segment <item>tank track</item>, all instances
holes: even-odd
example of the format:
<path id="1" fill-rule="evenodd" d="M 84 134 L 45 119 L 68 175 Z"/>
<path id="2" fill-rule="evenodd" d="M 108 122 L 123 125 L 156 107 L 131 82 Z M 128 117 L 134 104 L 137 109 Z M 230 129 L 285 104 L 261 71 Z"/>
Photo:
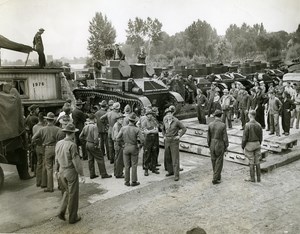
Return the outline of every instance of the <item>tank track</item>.
<path id="1" fill-rule="evenodd" d="M 146 103 L 144 103 L 138 98 L 140 97 L 135 97 L 135 95 L 131 95 L 122 93 L 114 94 L 108 94 L 106 93 L 89 90 L 75 90 L 73 91 L 76 98 L 86 98 L 86 99 L 90 98 L 102 100 L 106 100 L 108 102 L 109 100 L 113 100 L 119 102 L 120 102 L 121 105 L 125 105 L 129 104 L 132 108 L 137 107 L 144 108 Z M 99 104 L 97 103 L 92 103 L 95 104 Z M 149 102 L 151 105 L 150 101 Z"/>

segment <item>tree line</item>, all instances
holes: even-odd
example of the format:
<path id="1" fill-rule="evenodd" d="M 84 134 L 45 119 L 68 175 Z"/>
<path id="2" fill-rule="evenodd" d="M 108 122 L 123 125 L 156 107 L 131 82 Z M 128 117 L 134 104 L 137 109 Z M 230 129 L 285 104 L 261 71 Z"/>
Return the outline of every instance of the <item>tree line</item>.
<path id="1" fill-rule="evenodd" d="M 206 22 L 199 19 L 193 22 L 183 31 L 179 32 L 174 35 L 170 35 L 162 30 L 163 24 L 157 19 L 152 19 L 148 17 L 144 19 L 137 17 L 128 21 L 128 26 L 126 30 L 127 41 L 121 46 L 126 55 L 126 59 L 130 62 L 137 62 L 137 54 L 141 46 L 146 47 L 147 55 L 147 62 L 154 66 L 163 67 L 171 65 L 174 66 L 188 66 L 192 67 L 205 63 L 229 63 L 236 60 L 241 61 L 248 59 L 267 61 L 278 60 L 291 60 L 300 56 L 300 23 L 295 33 L 288 33 L 284 31 L 272 32 L 267 32 L 263 24 L 248 25 L 244 22 L 240 27 L 233 23 L 228 27 L 224 36 L 218 35 L 216 29 Z M 89 28 L 90 36 L 88 39 L 88 46 L 91 56 L 87 63 L 91 64 L 94 60 L 105 61 L 104 51 L 108 44 L 114 44 L 116 37 L 116 30 L 107 17 L 98 11 L 90 22 Z"/>

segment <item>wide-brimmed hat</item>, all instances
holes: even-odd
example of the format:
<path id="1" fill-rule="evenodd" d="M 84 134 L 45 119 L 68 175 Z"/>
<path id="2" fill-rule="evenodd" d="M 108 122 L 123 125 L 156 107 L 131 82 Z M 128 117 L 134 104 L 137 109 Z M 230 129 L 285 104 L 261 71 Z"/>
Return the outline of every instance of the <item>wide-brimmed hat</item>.
<path id="1" fill-rule="evenodd" d="M 70 123 L 68 124 L 67 124 L 65 128 L 61 130 L 64 132 L 69 132 L 74 133 L 79 131 L 79 129 L 76 129 L 74 124 Z"/>
<path id="2" fill-rule="evenodd" d="M 120 115 L 116 117 L 116 121 L 117 120 L 121 118 L 125 118 L 125 115 L 121 114 Z"/>
<path id="3" fill-rule="evenodd" d="M 131 112 L 131 108 L 130 105 L 127 104 L 124 108 L 124 113 L 129 114 Z"/>
<path id="4" fill-rule="evenodd" d="M 128 116 L 129 121 L 136 122 L 137 121 L 137 117 L 135 113 L 134 112 L 132 113 Z"/>
<path id="5" fill-rule="evenodd" d="M 45 115 L 44 118 L 50 120 L 54 120 L 55 118 L 55 117 L 54 113 L 50 112 L 48 112 L 46 117 Z"/>
<path id="6" fill-rule="evenodd" d="M 108 105 L 111 106 L 114 104 L 114 100 L 109 100 Z"/>
<path id="7" fill-rule="evenodd" d="M 224 93 L 228 93 L 229 92 L 228 89 L 224 89 L 223 92 Z"/>
<path id="8" fill-rule="evenodd" d="M 221 116 L 223 113 L 221 110 L 217 109 L 214 113 L 214 116 Z"/>
<path id="9" fill-rule="evenodd" d="M 86 103 L 84 102 L 83 102 L 79 99 L 80 100 L 76 100 L 75 105 L 82 105 Z"/>
<path id="10" fill-rule="evenodd" d="M 164 116 L 165 115 L 168 113 L 173 113 L 172 109 L 171 111 L 170 108 L 166 108 L 164 112 Z"/>
<path id="11" fill-rule="evenodd" d="M 112 108 L 117 110 L 120 109 L 121 106 L 119 102 L 115 102 L 112 106 Z"/>
<path id="12" fill-rule="evenodd" d="M 64 115 L 61 119 L 60 117 L 59 123 L 61 124 L 65 124 L 72 123 L 73 122 L 70 117 L 69 115 Z"/>
<path id="13" fill-rule="evenodd" d="M 99 102 L 99 105 L 102 107 L 107 107 L 107 103 L 106 100 L 101 100 L 103 101 Z"/>
<path id="14" fill-rule="evenodd" d="M 34 104 L 28 107 L 29 112 L 30 111 L 35 111 L 38 107 L 39 109 L 39 106 L 35 104 Z"/>

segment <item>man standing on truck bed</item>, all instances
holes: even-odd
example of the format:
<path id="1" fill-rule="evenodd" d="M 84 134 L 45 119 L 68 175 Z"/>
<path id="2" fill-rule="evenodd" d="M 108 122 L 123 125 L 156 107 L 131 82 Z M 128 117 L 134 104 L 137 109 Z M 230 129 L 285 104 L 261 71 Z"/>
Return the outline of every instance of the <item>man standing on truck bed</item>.
<path id="1" fill-rule="evenodd" d="M 44 48 L 41 35 L 42 35 L 45 30 L 42 28 L 40 28 L 38 32 L 35 35 L 33 41 L 33 50 L 34 48 L 37 52 L 39 56 L 39 66 L 40 68 L 44 68 L 46 65 L 46 61 L 44 52 Z"/>

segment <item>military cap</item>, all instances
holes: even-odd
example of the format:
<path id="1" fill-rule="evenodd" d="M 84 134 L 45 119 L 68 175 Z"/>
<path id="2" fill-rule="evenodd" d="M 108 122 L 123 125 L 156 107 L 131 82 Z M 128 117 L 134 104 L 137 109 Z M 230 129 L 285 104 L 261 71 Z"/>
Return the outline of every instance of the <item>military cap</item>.
<path id="1" fill-rule="evenodd" d="M 99 105 L 102 107 L 106 107 L 107 105 L 107 104 L 106 100 L 101 100 L 103 101 L 99 102 Z"/>
<path id="2" fill-rule="evenodd" d="M 114 102 L 113 100 L 109 100 L 108 105 L 111 106 L 115 103 Z"/>
<path id="3" fill-rule="evenodd" d="M 112 106 L 113 109 L 117 109 L 117 110 L 121 108 L 119 107 L 121 107 L 119 102 L 115 102 Z"/>
<path id="4" fill-rule="evenodd" d="M 172 109 L 171 111 L 170 108 L 166 108 L 164 112 L 164 116 L 165 115 L 168 113 L 173 113 Z"/>
<path id="5" fill-rule="evenodd" d="M 39 29 L 40 32 L 44 32 L 45 30 L 42 28 Z"/>
<path id="6" fill-rule="evenodd" d="M 224 93 L 228 93 L 229 92 L 228 89 L 224 89 L 223 92 Z"/>
<path id="7" fill-rule="evenodd" d="M 128 116 L 128 120 L 132 122 L 136 122 L 137 121 L 137 117 L 135 113 L 134 112 L 132 113 Z"/>
<path id="8" fill-rule="evenodd" d="M 67 132 L 69 132 L 74 133 L 79 131 L 79 129 L 75 128 L 75 125 L 71 123 L 67 124 L 67 126 L 63 129 L 62 130 L 62 131 Z"/>
<path id="9" fill-rule="evenodd" d="M 72 123 L 72 121 L 69 115 L 64 115 L 59 121 L 59 123 L 64 124 Z"/>
<path id="10" fill-rule="evenodd" d="M 35 104 L 34 104 L 29 107 L 28 108 L 29 111 L 35 111 L 38 107 L 39 109 L 39 106 Z"/>
<path id="11" fill-rule="evenodd" d="M 43 118 L 50 120 L 54 120 L 55 118 L 55 117 L 54 113 L 50 112 L 49 112 L 46 114 L 48 115 Z"/>
<path id="12" fill-rule="evenodd" d="M 153 113 L 152 109 L 146 109 L 145 115 L 149 115 L 149 114 L 153 115 Z"/>
<path id="13" fill-rule="evenodd" d="M 86 103 L 84 102 L 82 102 L 79 98 L 75 103 L 75 105 L 82 105 Z"/>
<path id="14" fill-rule="evenodd" d="M 131 112 L 131 108 L 130 105 L 127 104 L 124 109 L 124 112 L 128 114 Z"/>
<path id="15" fill-rule="evenodd" d="M 223 113 L 221 110 L 217 109 L 214 113 L 214 116 L 220 117 Z"/>

